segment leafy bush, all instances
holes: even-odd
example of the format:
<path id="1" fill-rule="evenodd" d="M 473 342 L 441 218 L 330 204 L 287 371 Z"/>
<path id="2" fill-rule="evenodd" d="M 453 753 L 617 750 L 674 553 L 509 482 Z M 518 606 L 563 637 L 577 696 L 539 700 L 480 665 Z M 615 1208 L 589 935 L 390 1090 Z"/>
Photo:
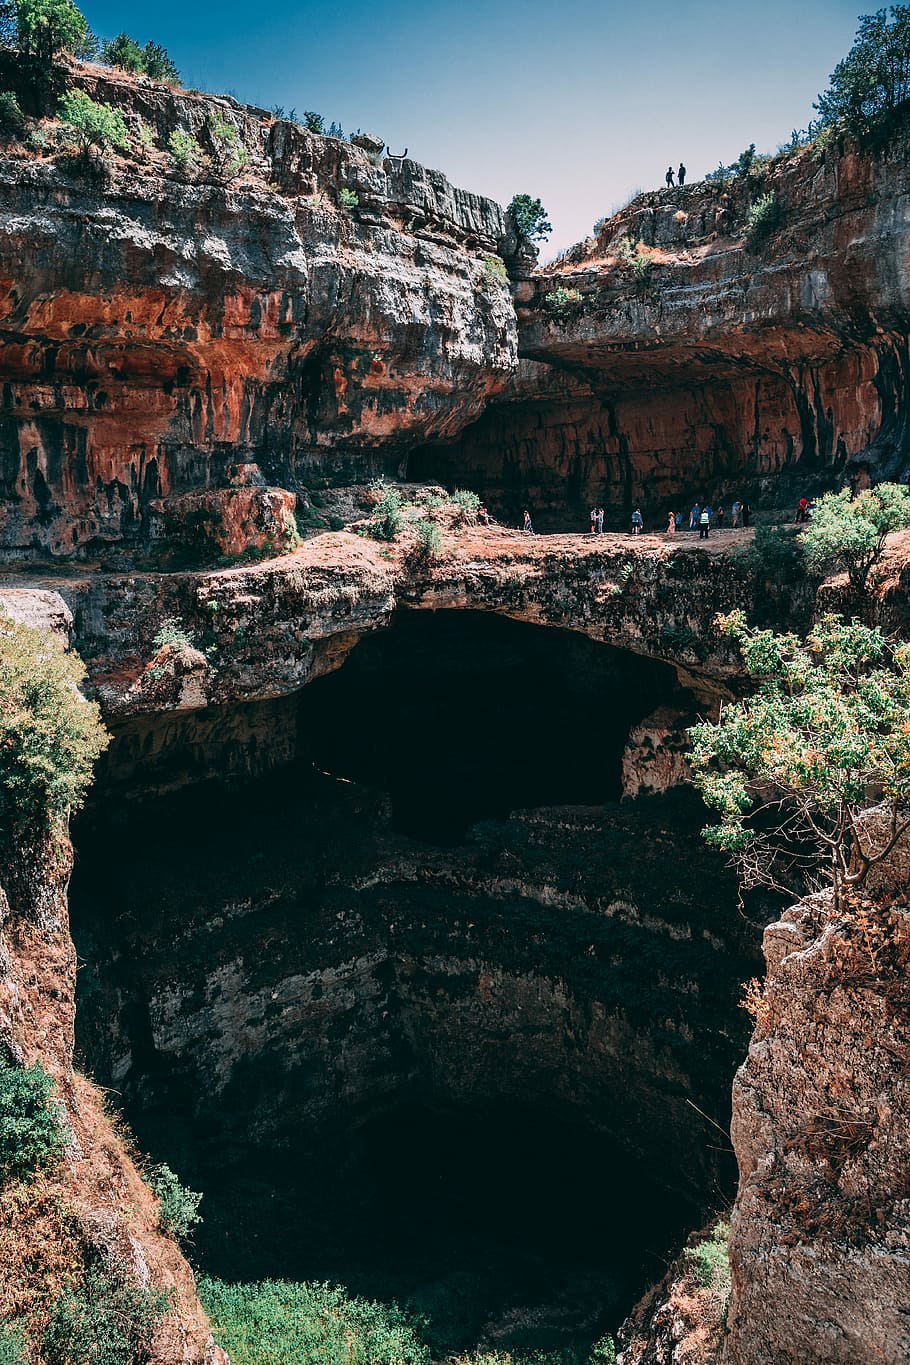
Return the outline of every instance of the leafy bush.
<path id="1" fill-rule="evenodd" d="M 75 51 L 85 40 L 89 31 L 87 22 L 72 0 L 15 0 L 17 45 L 24 57 L 34 59 L 40 64 L 49 66 L 57 52 L 64 50 Z"/>
<path id="2" fill-rule="evenodd" d="M 168 149 L 177 169 L 184 173 L 193 171 L 200 166 L 204 158 L 203 150 L 196 138 L 189 134 L 175 130 L 170 135 L 168 141 Z"/>
<path id="3" fill-rule="evenodd" d="M 142 49 L 143 67 L 145 73 L 150 79 L 173 85 L 179 84 L 180 74 L 176 65 L 164 47 L 149 40 Z"/>
<path id="4" fill-rule="evenodd" d="M 278 1281 L 232 1285 L 206 1277 L 198 1282 L 199 1295 L 210 1318 L 216 1340 L 228 1353 L 233 1365 L 342 1365 L 429 1365 L 429 1354 L 400 1308 L 346 1295 L 344 1289 L 324 1283 L 293 1283 Z"/>
<path id="5" fill-rule="evenodd" d="M 875 488 L 865 490 L 851 501 L 848 489 L 819 499 L 803 539 L 807 562 L 811 568 L 826 571 L 836 567 L 846 570 L 855 589 L 864 592 L 870 572 L 883 556 L 887 534 L 910 526 L 910 489 L 897 483 L 882 483 Z"/>
<path id="6" fill-rule="evenodd" d="M 0 135 L 9 138 L 20 137 L 25 127 L 25 120 L 17 97 L 13 91 L 0 91 Z"/>
<path id="7" fill-rule="evenodd" d="M 214 163 L 218 174 L 229 179 L 240 173 L 249 160 L 249 155 L 242 143 L 237 129 L 232 123 L 213 110 L 209 114 L 206 121 L 206 126 L 212 143 Z"/>
<path id="8" fill-rule="evenodd" d="M 401 528 L 403 499 L 401 493 L 397 488 L 383 484 L 374 485 L 375 490 L 381 490 L 381 496 L 375 508 L 369 524 L 369 533 L 373 538 L 389 541 L 394 540 Z"/>
<path id="9" fill-rule="evenodd" d="M 159 1199 L 158 1220 L 162 1230 L 180 1240 L 187 1239 L 193 1227 L 202 1221 L 198 1208 L 203 1196 L 183 1185 L 168 1165 L 161 1163 L 150 1170 L 146 1180 Z"/>
<path id="10" fill-rule="evenodd" d="M 555 290 L 545 294 L 543 302 L 546 311 L 558 320 L 564 321 L 570 317 L 581 307 L 583 300 L 582 294 L 576 289 L 567 289 L 560 286 Z"/>
<path id="11" fill-rule="evenodd" d="M 109 741 L 96 703 L 84 701 L 77 690 L 86 673 L 79 656 L 67 652 L 54 637 L 0 616 L 0 829 L 7 833 L 15 826 L 50 822 L 54 816 L 79 808 L 91 779 L 94 763 Z"/>
<path id="12" fill-rule="evenodd" d="M 349 210 L 355 208 L 359 205 L 359 198 L 356 192 L 346 187 L 341 187 L 338 192 L 338 204 L 343 208 Z"/>
<path id="13" fill-rule="evenodd" d="M 851 51 L 837 66 L 830 78 L 829 89 L 819 96 L 815 106 L 822 127 L 842 126 L 859 136 L 875 130 L 887 130 L 893 121 L 899 106 L 910 97 L 910 5 L 893 5 L 861 18 Z"/>
<path id="14" fill-rule="evenodd" d="M 0 1059 L 0 1182 L 12 1179 L 24 1179 L 54 1163 L 65 1147 L 66 1137 L 52 1098 L 55 1082 L 37 1063 L 26 1070 Z"/>
<path id="15" fill-rule="evenodd" d="M 159 1291 L 132 1284 L 122 1275 L 91 1268 L 79 1286 L 65 1288 L 52 1310 L 41 1342 L 48 1365 L 139 1365 L 147 1360 L 155 1330 L 169 1309 L 169 1298 Z"/>
<path id="16" fill-rule="evenodd" d="M 780 225 L 782 214 L 779 201 L 773 193 L 768 193 L 751 205 L 748 214 L 745 241 L 748 248 L 754 252 Z"/>
<path id="17" fill-rule="evenodd" d="M 484 257 L 483 266 L 485 278 L 490 282 L 507 281 L 508 277 L 507 267 L 501 257 L 489 255 Z"/>
<path id="18" fill-rule="evenodd" d="M 325 125 L 323 116 L 316 111 L 308 110 L 303 112 L 301 119 L 303 126 L 309 131 L 318 134 L 325 134 Z"/>
<path id="19" fill-rule="evenodd" d="M 28 1359 L 26 1355 L 23 1339 L 19 1332 L 14 1328 L 0 1324 L 0 1365 L 27 1365 Z"/>
<path id="20" fill-rule="evenodd" d="M 728 1247 L 730 1231 L 729 1223 L 719 1220 L 712 1229 L 709 1238 L 699 1242 L 693 1247 L 686 1249 L 685 1254 L 700 1285 L 717 1291 L 726 1295 L 730 1289 L 730 1269 Z"/>
<path id="21" fill-rule="evenodd" d="M 478 495 L 471 490 L 455 489 L 448 499 L 456 509 L 455 525 L 460 526 L 466 523 L 475 523 L 481 500 Z"/>
<path id="22" fill-rule="evenodd" d="M 128 146 L 129 140 L 126 125 L 120 112 L 109 104 L 95 102 L 82 90 L 70 90 L 63 95 L 58 108 L 58 115 L 61 121 L 73 129 L 84 150 L 92 146 L 104 149 L 112 146 L 124 149 Z"/>
<path id="23" fill-rule="evenodd" d="M 633 244 L 628 236 L 622 235 L 615 244 L 616 253 L 622 264 L 632 272 L 633 278 L 637 283 L 644 284 L 648 279 L 653 263 L 643 243 Z"/>
<path id="24" fill-rule="evenodd" d="M 442 547 L 441 535 L 437 524 L 429 519 L 421 519 L 415 524 L 417 538 L 413 550 L 413 556 L 420 564 L 427 564 L 438 558 Z"/>
<path id="25" fill-rule="evenodd" d="M 728 852 L 746 887 L 765 885 L 798 899 L 815 883 L 832 888 L 836 907 L 862 887 L 870 868 L 887 855 L 910 824 L 906 813 L 910 791 L 910 744 L 906 727 L 910 702 L 910 645 L 891 645 L 879 631 L 829 615 L 818 622 L 805 642 L 794 635 L 748 628 L 742 611 L 735 611 L 718 620 L 723 634 L 739 643 L 746 671 L 759 688 L 755 695 L 724 707 L 716 724 L 705 722 L 691 728 L 693 776 L 707 804 L 720 813 L 720 823 L 703 831 L 708 843 Z M 870 791 L 877 791 L 882 828 L 866 829 L 865 817 Z"/>
<path id="26" fill-rule="evenodd" d="M 552 233 L 552 226 L 539 198 L 534 200 L 529 194 L 520 194 L 513 197 L 507 209 L 507 213 L 511 218 L 520 237 L 529 241 L 544 240 Z"/>
<path id="27" fill-rule="evenodd" d="M 153 637 L 153 646 L 156 652 L 168 646 L 179 650 L 195 648 L 195 642 L 193 636 L 185 628 L 180 617 L 170 617 L 164 619 L 159 629 Z"/>
<path id="28" fill-rule="evenodd" d="M 742 552 L 743 559 L 756 576 L 770 583 L 792 583 L 805 572 L 805 558 L 801 539 L 795 530 L 759 524 L 755 527 L 754 539 Z"/>

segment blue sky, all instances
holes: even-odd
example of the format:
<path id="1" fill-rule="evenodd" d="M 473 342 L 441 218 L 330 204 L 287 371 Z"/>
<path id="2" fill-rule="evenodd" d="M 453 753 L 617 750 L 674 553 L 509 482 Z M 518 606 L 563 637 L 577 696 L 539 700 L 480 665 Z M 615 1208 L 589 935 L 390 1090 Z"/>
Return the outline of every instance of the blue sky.
<path id="1" fill-rule="evenodd" d="M 91 0 L 82 7 L 94 29 L 104 37 L 125 29 L 142 43 L 151 38 L 168 48 L 188 85 L 229 93 L 259 105 L 315 109 L 344 126 L 378 132 L 392 147 L 444 172 L 456 183 L 506 202 L 518 191 L 541 197 L 556 228 L 544 257 L 588 235 L 594 220 L 616 208 L 636 189 L 660 185 L 668 163 L 685 160 L 692 180 L 754 141 L 760 150 L 772 150 L 812 117 L 812 102 L 852 42 L 858 14 L 876 9 L 855 0 L 653 0 L 643 5 L 631 0 L 462 0 L 458 5 L 395 0 L 301 3 L 279 0 L 260 5 L 223 0 Z"/>

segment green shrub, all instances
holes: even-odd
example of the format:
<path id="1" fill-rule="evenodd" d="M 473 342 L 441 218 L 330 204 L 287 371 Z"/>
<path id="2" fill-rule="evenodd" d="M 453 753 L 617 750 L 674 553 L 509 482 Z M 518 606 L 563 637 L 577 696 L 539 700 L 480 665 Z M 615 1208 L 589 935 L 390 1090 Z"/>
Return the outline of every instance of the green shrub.
<path id="1" fill-rule="evenodd" d="M 195 641 L 191 633 L 185 629 L 181 617 L 170 617 L 164 619 L 160 627 L 153 638 L 153 646 L 156 653 L 168 645 L 179 650 L 195 648 Z"/>
<path id="2" fill-rule="evenodd" d="M 204 158 L 203 150 L 195 137 L 181 131 L 173 131 L 168 138 L 168 149 L 177 169 L 184 173 L 193 171 L 201 165 Z"/>
<path id="3" fill-rule="evenodd" d="M 635 282 L 639 285 L 645 285 L 649 278 L 653 263 L 643 243 L 633 243 L 628 236 L 622 235 L 615 244 L 616 253 L 623 265 L 631 271 Z"/>
<path id="4" fill-rule="evenodd" d="M 504 282 L 508 280 L 508 272 L 504 261 L 498 256 L 488 255 L 484 257 L 483 266 L 484 276 L 488 282 Z"/>
<path id="5" fill-rule="evenodd" d="M 135 73 L 144 72 L 145 68 L 142 50 L 138 43 L 124 32 L 120 32 L 114 39 L 104 41 L 101 47 L 100 56 L 103 63 Z"/>
<path id="6" fill-rule="evenodd" d="M 72 0 L 15 0 L 17 45 L 23 57 L 34 59 L 42 65 L 49 66 L 58 52 L 62 50 L 75 51 L 85 40 L 89 31 L 87 22 Z"/>
<path id="7" fill-rule="evenodd" d="M 770 583 L 792 583 L 805 573 L 805 557 L 800 536 L 794 529 L 758 524 L 755 529 L 753 541 L 742 550 L 742 556 L 750 570 L 759 578 Z"/>
<path id="8" fill-rule="evenodd" d="M 164 47 L 149 40 L 142 49 L 143 67 L 145 73 L 150 79 L 173 85 L 180 84 L 180 74 L 176 65 Z"/>
<path id="9" fill-rule="evenodd" d="M 83 149 L 93 146 L 103 150 L 112 146 L 125 150 L 129 142 L 127 127 L 120 112 L 111 105 L 94 101 L 83 90 L 71 90 L 64 94 L 58 107 L 58 116 L 62 122 L 73 129 Z"/>
<path id="10" fill-rule="evenodd" d="M 0 1365 L 27 1365 L 28 1360 L 22 1336 L 15 1328 L 0 1324 Z"/>
<path id="11" fill-rule="evenodd" d="M 663 649 L 673 652 L 684 651 L 693 645 L 697 638 L 695 633 L 690 627 L 683 625 L 667 624 L 660 627 L 659 634 L 659 643 Z"/>
<path id="12" fill-rule="evenodd" d="M 315 111 L 309 110 L 303 112 L 301 119 L 302 125 L 310 132 L 324 135 L 326 130 L 323 116 Z"/>
<path id="13" fill-rule="evenodd" d="M 773 193 L 768 193 L 757 200 L 750 208 L 748 213 L 745 243 L 751 251 L 757 250 L 763 243 L 781 224 L 782 213 L 779 201 Z"/>
<path id="14" fill-rule="evenodd" d="M 169 1298 L 159 1291 L 131 1284 L 122 1274 L 91 1268 L 79 1286 L 65 1289 L 53 1309 L 41 1343 L 48 1365 L 139 1365 L 147 1360 L 154 1333 L 169 1307 Z"/>
<path id="15" fill-rule="evenodd" d="M 159 1199 L 158 1219 L 161 1230 L 181 1240 L 189 1239 L 192 1227 L 202 1222 L 198 1209 L 203 1196 L 183 1185 L 169 1166 L 161 1162 L 148 1173 L 147 1182 Z"/>
<path id="16" fill-rule="evenodd" d="M 577 289 L 567 289 L 560 286 L 555 290 L 545 294 L 543 303 L 546 311 L 559 321 L 565 321 L 581 308 L 583 300 L 582 295 Z"/>
<path id="17" fill-rule="evenodd" d="M 77 691 L 86 674 L 80 657 L 67 651 L 54 637 L 0 616 L 0 770 L 0 829 L 7 833 L 15 826 L 43 823 L 80 806 L 92 776 L 94 763 L 109 741 L 96 703 L 85 701 Z"/>
<path id="18" fill-rule="evenodd" d="M 456 526 L 461 526 L 467 523 L 473 524 L 476 520 L 481 501 L 478 495 L 471 490 L 455 489 L 448 500 L 456 509 L 456 515 L 455 522 Z"/>
<path id="19" fill-rule="evenodd" d="M 0 1183 L 12 1179 L 25 1179 L 40 1170 L 48 1168 L 58 1159 L 66 1144 L 66 1135 L 61 1123 L 59 1111 L 52 1098 L 55 1082 L 37 1063 L 26 1070 L 0 1059 Z"/>
<path id="20" fill-rule="evenodd" d="M 227 179 L 233 178 L 245 167 L 249 159 L 249 155 L 242 143 L 238 131 L 234 125 L 215 111 L 210 111 L 206 121 L 206 126 L 212 143 L 214 164 L 218 174 Z"/>
<path id="21" fill-rule="evenodd" d="M 403 500 L 401 493 L 397 488 L 381 483 L 373 487 L 382 490 L 381 496 L 375 508 L 368 527 L 369 534 L 374 538 L 389 541 L 394 540 L 401 528 Z"/>
<path id="22" fill-rule="evenodd" d="M 359 197 L 356 192 L 346 187 L 342 187 L 338 192 L 338 203 L 340 207 L 349 210 L 355 208 L 359 205 Z"/>
<path id="23" fill-rule="evenodd" d="M 838 64 L 830 78 L 829 89 L 819 96 L 814 106 L 819 115 L 819 125 L 830 128 L 839 125 L 860 136 L 872 131 L 887 130 L 895 120 L 898 109 L 910 96 L 910 5 L 893 5 L 861 18 L 853 46 L 847 57 Z"/>
<path id="24" fill-rule="evenodd" d="M 725 1295 L 730 1291 L 730 1271 L 728 1245 L 730 1230 L 729 1222 L 719 1221 L 712 1229 L 709 1238 L 699 1242 L 693 1247 L 686 1249 L 685 1255 L 700 1285 L 713 1289 Z"/>
<path id="25" fill-rule="evenodd" d="M 529 241 L 544 240 L 552 231 L 552 226 L 539 198 L 534 200 L 529 194 L 521 194 L 513 196 L 506 213 L 511 219 L 519 236 Z"/>
<path id="26" fill-rule="evenodd" d="M 413 556 L 421 565 L 430 563 L 438 558 L 442 547 L 442 541 L 439 529 L 434 521 L 427 519 L 421 519 L 416 524 L 416 534 L 417 538 L 413 550 Z"/>
<path id="27" fill-rule="evenodd" d="M 228 1353 L 233 1365 L 429 1365 L 429 1354 L 400 1308 L 346 1295 L 344 1289 L 323 1283 L 293 1283 L 277 1281 L 232 1285 L 206 1277 L 198 1282 L 199 1295 L 210 1318 L 216 1340 Z"/>
<path id="28" fill-rule="evenodd" d="M 848 490 L 825 495 L 819 499 L 803 539 L 807 562 L 811 568 L 822 571 L 838 568 L 846 571 L 854 588 L 864 592 L 871 571 L 883 556 L 888 533 L 910 527 L 910 489 L 899 483 L 882 483 L 875 488 L 864 490 L 852 501 Z"/>
<path id="29" fill-rule="evenodd" d="M 25 120 L 17 97 L 13 91 L 0 91 L 0 135 L 7 138 L 19 138 L 25 129 Z"/>

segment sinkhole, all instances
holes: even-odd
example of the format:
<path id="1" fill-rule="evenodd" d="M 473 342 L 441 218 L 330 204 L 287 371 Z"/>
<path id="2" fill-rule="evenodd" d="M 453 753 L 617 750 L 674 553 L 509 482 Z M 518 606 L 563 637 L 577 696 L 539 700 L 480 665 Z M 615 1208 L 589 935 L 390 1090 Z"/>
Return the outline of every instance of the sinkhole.
<path id="1" fill-rule="evenodd" d="M 161 720 L 158 731 L 120 731 L 89 807 L 76 825 L 71 904 L 79 970 L 77 1027 L 80 1062 L 117 1095 L 143 1149 L 205 1195 L 192 1257 L 202 1270 L 231 1280 L 327 1278 L 369 1295 L 406 1302 L 420 1317 L 437 1358 L 484 1343 L 507 1350 L 587 1343 L 616 1326 L 687 1235 L 732 1194 L 733 1159 L 710 1121 L 727 1123 L 731 1077 L 747 1041 L 739 984 L 757 971 L 758 933 L 735 912 L 736 886 L 720 860 L 698 837 L 705 812 L 690 789 L 620 803 L 620 760 L 630 725 L 678 696 L 675 675 L 663 666 L 566 633 L 478 614 L 410 612 L 356 647 L 341 668 L 280 703 Z M 125 801 L 117 780 L 129 769 L 132 798 Z"/>

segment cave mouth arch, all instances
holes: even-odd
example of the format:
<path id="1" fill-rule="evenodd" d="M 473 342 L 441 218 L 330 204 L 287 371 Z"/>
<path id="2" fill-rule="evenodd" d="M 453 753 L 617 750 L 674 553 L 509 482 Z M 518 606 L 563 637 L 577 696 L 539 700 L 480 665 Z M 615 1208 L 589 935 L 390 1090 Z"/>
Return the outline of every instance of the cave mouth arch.
<path id="1" fill-rule="evenodd" d="M 199 775 L 219 769 L 201 750 L 255 736 L 260 753 L 288 760 L 245 779 L 199 783 L 130 803 L 117 796 L 117 754 L 75 836 L 77 855 L 71 898 L 79 972 L 78 1047 L 89 1072 L 118 1093 L 142 1148 L 205 1195 L 195 1257 L 202 1270 L 229 1278 L 331 1278 L 377 1298 L 403 1300 L 428 1319 L 437 1359 L 481 1344 L 518 1351 L 587 1343 L 616 1326 L 683 1239 L 731 1189 L 732 1166 L 719 1167 L 713 1134 L 687 1100 L 722 1120 L 740 1037 L 739 983 L 755 973 L 732 929 L 729 943 L 717 929 L 717 901 L 735 902 L 735 887 L 696 835 L 702 815 L 691 791 L 618 804 L 621 754 L 631 725 L 678 694 L 672 668 L 575 634 L 483 613 L 405 611 L 355 647 L 341 668 L 249 719 L 179 717 L 159 744 L 147 733 L 131 779 L 142 773 L 142 751 L 167 768 L 167 751 L 184 745 Z"/>
<path id="2" fill-rule="evenodd" d="M 622 794 L 621 759 L 630 729 L 658 706 L 671 703 L 680 691 L 672 666 L 588 638 L 584 634 L 478 611 L 406 609 L 397 612 L 388 629 L 361 640 L 338 671 L 311 683 L 302 698 L 303 724 L 312 760 L 324 771 L 386 791 L 390 795 L 393 829 L 429 842 L 458 843 L 477 821 L 504 818 L 512 810 L 562 804 L 585 805 L 617 801 Z"/>

